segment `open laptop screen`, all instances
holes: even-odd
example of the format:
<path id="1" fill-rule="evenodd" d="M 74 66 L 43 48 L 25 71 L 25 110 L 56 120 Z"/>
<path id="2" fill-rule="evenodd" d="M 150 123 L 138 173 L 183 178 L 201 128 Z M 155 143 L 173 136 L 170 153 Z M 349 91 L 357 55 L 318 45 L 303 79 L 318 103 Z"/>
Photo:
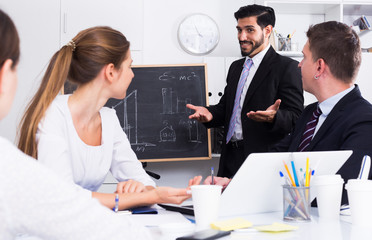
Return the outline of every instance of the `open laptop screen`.
<path id="1" fill-rule="evenodd" d="M 219 216 L 229 216 L 258 213 L 277 211 L 282 211 L 282 186 L 284 182 L 280 176 L 279 171 L 285 172 L 283 160 L 290 166 L 290 161 L 294 161 L 298 175 L 303 174 L 306 168 L 306 159 L 309 158 L 310 168 L 315 171 L 315 175 L 322 175 L 335 174 L 352 154 L 351 150 L 346 151 L 333 151 L 311 152 L 290 152 L 268 153 L 254 153 L 249 155 L 234 177 L 221 195 L 221 200 Z M 158 204 L 168 210 L 181 212 L 182 214 L 195 215 L 189 200 L 187 203 L 182 205 L 168 204 Z M 316 198 L 312 191 L 310 191 L 311 199 Z"/>

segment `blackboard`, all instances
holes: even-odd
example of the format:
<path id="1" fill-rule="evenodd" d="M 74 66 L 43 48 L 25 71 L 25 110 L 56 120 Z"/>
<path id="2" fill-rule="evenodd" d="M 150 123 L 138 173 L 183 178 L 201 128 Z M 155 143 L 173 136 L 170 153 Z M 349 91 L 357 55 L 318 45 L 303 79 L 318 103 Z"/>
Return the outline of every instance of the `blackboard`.
<path id="1" fill-rule="evenodd" d="M 188 160 L 194 160 L 211 159 L 211 142 L 210 131 L 197 121 L 187 118 L 193 112 L 185 106 L 189 103 L 202 106 L 207 106 L 207 89 L 206 64 L 193 64 L 191 65 L 164 65 L 142 66 L 133 66 L 132 69 L 135 75 L 127 91 L 126 98 L 121 100 L 113 99 L 109 99 L 105 106 L 115 109 L 122 128 L 129 140 L 134 151 L 139 159 L 146 162 Z M 70 83 L 65 83 L 64 93 L 72 93 L 76 87 Z"/>

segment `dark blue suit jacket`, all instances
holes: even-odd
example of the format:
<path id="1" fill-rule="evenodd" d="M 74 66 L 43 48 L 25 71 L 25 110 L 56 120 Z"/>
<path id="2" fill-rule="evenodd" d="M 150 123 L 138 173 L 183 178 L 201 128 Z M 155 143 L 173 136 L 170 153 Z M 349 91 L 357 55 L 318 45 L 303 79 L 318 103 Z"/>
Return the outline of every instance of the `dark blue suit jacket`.
<path id="1" fill-rule="evenodd" d="M 282 139 L 291 132 L 294 125 L 303 110 L 303 95 L 301 75 L 298 62 L 290 58 L 282 56 L 276 53 L 271 46 L 263 59 L 253 78 L 246 94 L 241 113 L 244 148 L 244 156 L 242 156 L 243 161 L 229 158 L 229 153 L 226 148 L 226 134 L 232 113 L 237 86 L 242 71 L 245 58 L 239 59 L 231 64 L 227 77 L 227 84 L 225 88 L 224 93 L 218 104 L 208 108 L 213 116 L 213 120 L 205 125 L 208 127 L 217 127 L 224 126 L 225 131 L 223 141 L 218 176 L 228 177 L 232 177 L 240 167 L 244 160 L 250 153 L 257 152 L 268 152 L 271 147 Z M 251 120 L 245 115 L 250 111 L 265 110 L 274 103 L 278 99 L 282 100 L 280 107 L 276 115 L 274 123 L 264 123 Z"/>
<path id="2" fill-rule="evenodd" d="M 372 157 L 372 105 L 362 97 L 357 85 L 355 88 L 341 99 L 334 107 L 312 140 L 307 151 L 320 151 L 343 150 L 353 150 L 353 153 L 343 166 L 339 169 L 338 174 L 340 173 L 346 184 L 348 179 L 353 179 L 357 178 L 360 168 L 362 159 L 364 155 L 368 155 Z M 292 133 L 276 145 L 272 150 L 283 152 L 296 152 L 305 127 L 318 103 L 318 101 L 306 107 L 303 113 L 298 120 Z M 348 202 L 345 189 L 342 198 L 342 205 Z M 369 179 L 372 175 L 370 171 Z"/>

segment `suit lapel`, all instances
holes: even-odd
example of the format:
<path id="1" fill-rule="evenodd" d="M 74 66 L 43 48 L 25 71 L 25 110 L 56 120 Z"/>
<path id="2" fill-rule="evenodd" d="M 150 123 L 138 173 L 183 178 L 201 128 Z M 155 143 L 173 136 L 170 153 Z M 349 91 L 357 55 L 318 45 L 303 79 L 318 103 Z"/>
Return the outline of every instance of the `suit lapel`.
<path id="1" fill-rule="evenodd" d="M 327 132 L 337 120 L 341 117 L 342 117 L 345 106 L 355 98 L 359 96 L 361 96 L 360 93 L 359 88 L 356 86 L 353 90 L 346 95 L 336 104 L 327 117 L 310 143 L 310 144 L 307 151 L 312 151 L 313 149 L 320 140 L 323 139 Z"/>
<path id="2" fill-rule="evenodd" d="M 268 51 L 265 55 L 251 82 L 246 94 L 243 106 L 243 108 L 247 105 L 249 101 L 258 87 L 266 81 L 271 80 L 265 77 L 270 71 L 272 64 L 275 60 L 276 58 L 276 54 L 277 54 L 274 49 L 270 46 L 269 50 Z"/>

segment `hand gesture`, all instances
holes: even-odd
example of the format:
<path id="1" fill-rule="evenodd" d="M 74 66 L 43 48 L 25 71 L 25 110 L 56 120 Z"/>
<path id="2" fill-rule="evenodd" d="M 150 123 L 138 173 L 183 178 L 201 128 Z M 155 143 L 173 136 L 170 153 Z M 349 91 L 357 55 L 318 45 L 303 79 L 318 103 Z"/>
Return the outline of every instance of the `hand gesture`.
<path id="1" fill-rule="evenodd" d="M 247 113 L 248 118 L 258 122 L 265 122 L 272 123 L 279 108 L 281 101 L 279 98 L 274 104 L 270 106 L 264 111 L 259 111 L 253 112 L 255 111 L 249 111 L 251 112 Z"/>
<path id="2" fill-rule="evenodd" d="M 124 182 L 120 182 L 117 184 L 117 188 L 116 192 L 120 194 L 123 193 L 138 193 L 142 192 L 146 190 L 144 184 L 143 184 L 140 182 L 131 179 L 129 180 Z"/>
<path id="3" fill-rule="evenodd" d="M 186 107 L 195 111 L 194 114 L 190 115 L 189 118 L 190 119 L 194 119 L 198 120 L 198 121 L 203 123 L 205 122 L 209 122 L 213 119 L 213 115 L 209 112 L 207 108 L 199 106 L 195 106 L 191 104 L 187 104 Z"/>

